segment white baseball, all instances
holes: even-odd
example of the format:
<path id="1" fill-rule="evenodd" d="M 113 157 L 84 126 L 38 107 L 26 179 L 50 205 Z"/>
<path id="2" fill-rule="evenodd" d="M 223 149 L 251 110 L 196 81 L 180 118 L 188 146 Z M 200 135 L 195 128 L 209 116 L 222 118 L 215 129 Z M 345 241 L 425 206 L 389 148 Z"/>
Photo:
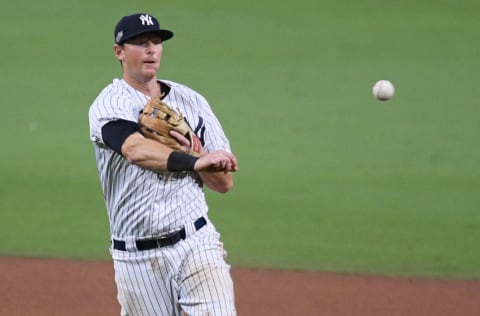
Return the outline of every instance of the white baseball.
<path id="1" fill-rule="evenodd" d="M 392 83 L 388 80 L 379 80 L 374 84 L 373 89 L 373 94 L 378 100 L 385 101 L 390 99 L 394 96 L 395 90 L 395 89 Z"/>

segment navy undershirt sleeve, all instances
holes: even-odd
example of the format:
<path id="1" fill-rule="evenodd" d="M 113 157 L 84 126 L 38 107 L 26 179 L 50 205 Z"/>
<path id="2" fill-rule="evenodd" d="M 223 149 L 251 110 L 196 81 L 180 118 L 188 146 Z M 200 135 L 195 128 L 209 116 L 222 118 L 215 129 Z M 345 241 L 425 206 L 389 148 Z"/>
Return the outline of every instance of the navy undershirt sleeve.
<path id="1" fill-rule="evenodd" d="M 105 145 L 121 155 L 122 155 L 121 148 L 126 138 L 135 132 L 140 132 L 139 128 L 137 123 L 131 121 L 125 120 L 115 120 L 117 121 L 112 121 L 106 124 L 102 127 L 102 135 L 103 141 Z"/>

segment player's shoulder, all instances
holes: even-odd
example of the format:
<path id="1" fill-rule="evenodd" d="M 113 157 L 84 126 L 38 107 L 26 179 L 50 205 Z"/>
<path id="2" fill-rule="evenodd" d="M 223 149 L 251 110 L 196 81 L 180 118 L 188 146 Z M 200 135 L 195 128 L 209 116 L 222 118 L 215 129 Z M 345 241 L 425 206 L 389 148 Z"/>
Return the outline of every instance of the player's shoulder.
<path id="1" fill-rule="evenodd" d="M 98 96 L 99 97 L 111 96 L 118 95 L 126 94 L 126 90 L 127 90 L 126 86 L 122 83 L 122 80 L 115 78 L 113 81 L 104 87 Z"/>
<path id="2" fill-rule="evenodd" d="M 209 104 L 207 100 L 201 93 L 186 85 L 176 82 L 169 80 L 159 80 L 170 87 L 170 91 L 168 92 L 167 99 L 172 101 L 172 99 L 184 104 L 189 104 L 193 106 L 198 107 L 209 108 Z"/>
<path id="3" fill-rule="evenodd" d="M 169 86 L 171 90 L 170 91 L 177 94 L 189 95 L 200 95 L 200 93 L 192 88 L 184 84 L 169 80 L 161 79 L 159 80 L 164 83 L 168 86 Z"/>
<path id="4" fill-rule="evenodd" d="M 94 100 L 92 106 L 100 106 L 106 103 L 112 104 L 113 103 L 118 103 L 122 100 L 129 99 L 129 93 L 127 87 L 122 82 L 122 80 L 118 79 L 113 79 L 113 81 L 104 87 Z"/>

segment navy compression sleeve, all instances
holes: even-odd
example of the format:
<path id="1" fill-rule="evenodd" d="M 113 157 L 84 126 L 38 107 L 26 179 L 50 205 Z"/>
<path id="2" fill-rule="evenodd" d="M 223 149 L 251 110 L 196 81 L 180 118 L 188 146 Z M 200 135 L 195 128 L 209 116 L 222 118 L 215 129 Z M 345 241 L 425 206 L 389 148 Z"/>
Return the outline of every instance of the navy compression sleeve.
<path id="1" fill-rule="evenodd" d="M 105 145 L 121 155 L 122 155 L 121 148 L 126 138 L 135 132 L 139 131 L 138 124 L 134 122 L 126 120 L 115 120 L 117 121 L 112 121 L 106 124 L 102 127 L 102 135 L 103 141 Z"/>

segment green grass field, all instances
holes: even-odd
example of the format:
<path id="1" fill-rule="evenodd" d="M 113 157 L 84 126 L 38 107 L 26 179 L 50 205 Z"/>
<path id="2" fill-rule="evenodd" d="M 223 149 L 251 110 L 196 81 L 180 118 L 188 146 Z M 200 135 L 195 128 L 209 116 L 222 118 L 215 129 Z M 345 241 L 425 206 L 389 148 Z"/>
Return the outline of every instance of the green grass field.
<path id="1" fill-rule="evenodd" d="M 88 108 L 99 91 L 121 72 L 112 52 L 114 25 L 122 15 L 146 10 L 159 18 L 161 25 L 175 31 L 175 39 L 166 43 L 160 77 L 186 83 L 206 96 L 222 122 L 241 165 L 234 190 L 226 196 L 208 192 L 210 214 L 221 231 L 232 265 L 479 279 L 480 201 L 480 130 L 477 94 L 480 69 L 478 36 L 480 3 L 476 1 L 333 1 L 244 1 L 237 3 L 202 1 L 165 2 L 161 1 L 47 1 L 5 2 L 0 13 L 1 65 L 2 153 L 0 160 L 0 255 L 45 256 L 108 259 L 108 224 L 96 172 L 92 147 L 88 138 Z M 370 92 L 375 80 L 390 79 L 396 85 L 396 96 L 389 102 L 376 101 Z"/>

